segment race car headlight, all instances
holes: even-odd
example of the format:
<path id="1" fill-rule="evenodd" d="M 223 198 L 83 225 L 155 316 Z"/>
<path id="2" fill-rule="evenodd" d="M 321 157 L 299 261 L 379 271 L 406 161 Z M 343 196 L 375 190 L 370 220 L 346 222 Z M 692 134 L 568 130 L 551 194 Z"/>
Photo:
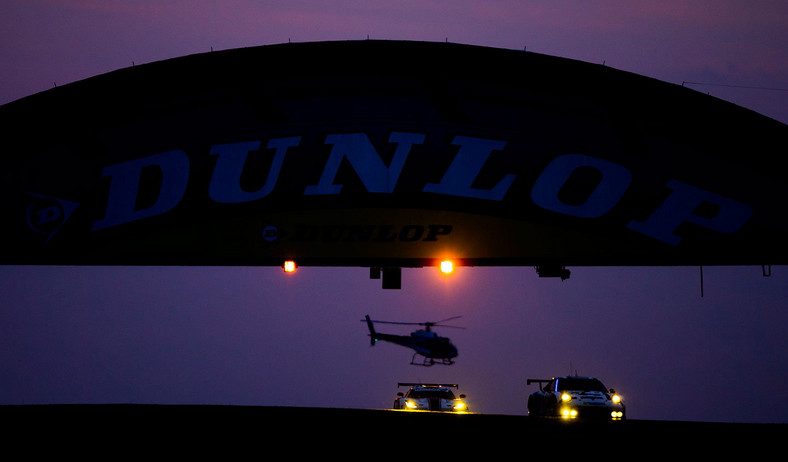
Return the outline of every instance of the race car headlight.
<path id="1" fill-rule="evenodd" d="M 561 410 L 561 416 L 566 419 L 569 418 L 576 418 L 578 413 L 576 409 L 569 408 L 565 408 Z"/>
<path id="2" fill-rule="evenodd" d="M 564 402 L 568 402 L 569 401 L 573 398 L 572 397 L 571 395 L 567 393 L 563 393 L 561 396 L 561 400 Z"/>
<path id="3" fill-rule="evenodd" d="M 412 400 L 406 400 L 405 402 L 405 406 L 410 409 L 416 409 L 418 406 L 416 402 Z"/>
<path id="4" fill-rule="evenodd" d="M 615 394 L 614 393 L 611 397 L 612 402 L 615 404 L 620 404 L 621 400 L 621 398 L 619 395 Z"/>
<path id="5" fill-rule="evenodd" d="M 465 409 L 466 405 L 464 402 L 460 401 L 455 401 L 453 408 L 453 409 L 457 411 L 461 411 Z"/>

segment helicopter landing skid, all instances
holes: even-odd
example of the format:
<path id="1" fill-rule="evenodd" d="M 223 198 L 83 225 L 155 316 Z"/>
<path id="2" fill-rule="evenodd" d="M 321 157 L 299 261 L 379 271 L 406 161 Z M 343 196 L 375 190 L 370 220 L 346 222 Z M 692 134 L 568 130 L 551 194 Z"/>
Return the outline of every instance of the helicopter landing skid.
<path id="1" fill-rule="evenodd" d="M 413 355 L 410 365 L 429 367 L 435 365 L 450 365 L 454 364 L 454 361 L 448 358 L 444 358 L 436 359 L 424 357 L 417 353 Z M 418 356 L 424 359 L 420 362 L 416 361 Z"/>

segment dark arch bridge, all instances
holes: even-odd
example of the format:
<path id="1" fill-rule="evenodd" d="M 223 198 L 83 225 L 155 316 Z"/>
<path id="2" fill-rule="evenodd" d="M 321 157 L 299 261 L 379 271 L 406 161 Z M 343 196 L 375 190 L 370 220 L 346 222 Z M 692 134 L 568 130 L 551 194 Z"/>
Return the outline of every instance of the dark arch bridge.
<path id="1" fill-rule="evenodd" d="M 3 141 L 0 201 L 5 246 L 1 264 L 281 265 L 291 259 L 302 265 L 369 267 L 396 276 L 398 268 L 435 265 L 446 257 L 461 265 L 536 266 L 542 276 L 567 276 L 564 267 L 591 265 L 757 265 L 786 263 L 786 179 L 780 162 L 786 151 L 786 125 L 748 110 L 683 87 L 598 65 L 526 52 L 455 44 L 391 41 L 348 41 L 273 45 L 199 54 L 123 69 L 32 95 L 0 107 Z"/>

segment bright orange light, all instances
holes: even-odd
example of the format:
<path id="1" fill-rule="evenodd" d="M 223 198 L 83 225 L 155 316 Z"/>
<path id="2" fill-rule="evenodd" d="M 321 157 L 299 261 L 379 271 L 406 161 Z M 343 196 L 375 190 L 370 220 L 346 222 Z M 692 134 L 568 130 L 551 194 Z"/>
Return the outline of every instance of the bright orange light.
<path id="1" fill-rule="evenodd" d="M 445 274 L 449 274 L 453 272 L 454 271 L 454 267 L 453 262 L 448 260 L 445 260 L 440 262 L 440 271 Z"/>
<path id="2" fill-rule="evenodd" d="M 296 263 L 292 260 L 288 260 L 284 262 L 283 267 L 284 271 L 288 273 L 292 273 L 296 271 L 297 267 Z"/>

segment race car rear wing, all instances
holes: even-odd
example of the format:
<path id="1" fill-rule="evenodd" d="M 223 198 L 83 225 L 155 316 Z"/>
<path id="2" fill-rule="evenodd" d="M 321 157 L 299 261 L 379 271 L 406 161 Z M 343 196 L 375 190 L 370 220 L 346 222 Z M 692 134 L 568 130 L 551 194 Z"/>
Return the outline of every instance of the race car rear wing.
<path id="1" fill-rule="evenodd" d="M 551 381 L 553 379 L 527 379 L 527 385 L 529 385 L 533 383 L 538 383 L 540 391 L 542 391 L 542 385 Z"/>
<path id="2" fill-rule="evenodd" d="M 408 382 L 400 382 L 399 384 L 398 382 L 398 387 L 407 386 L 428 386 L 447 387 L 451 387 L 459 389 L 458 388 L 458 384 L 440 384 L 436 383 Z"/>

